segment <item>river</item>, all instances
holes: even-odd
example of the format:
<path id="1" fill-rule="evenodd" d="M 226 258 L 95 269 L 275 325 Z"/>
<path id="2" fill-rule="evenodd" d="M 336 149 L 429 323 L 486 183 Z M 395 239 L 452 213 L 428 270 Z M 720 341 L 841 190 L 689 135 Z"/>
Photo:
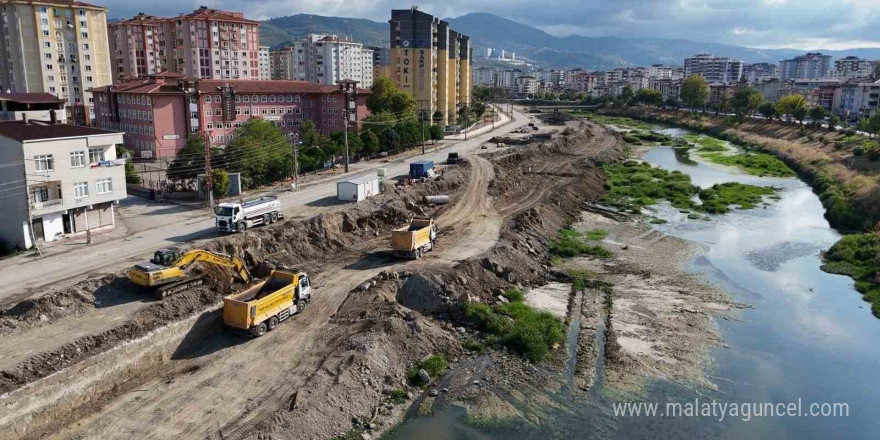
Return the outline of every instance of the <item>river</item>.
<path id="1" fill-rule="evenodd" d="M 796 178 L 766 178 L 750 176 L 739 170 L 677 156 L 671 147 L 658 147 L 644 153 L 643 160 L 668 170 L 678 170 L 690 175 L 694 184 L 704 188 L 725 181 L 779 187 L 781 199 L 754 210 L 734 210 L 709 222 L 689 220 L 677 210 L 666 205 L 657 206 L 657 216 L 669 221 L 654 227 L 663 233 L 705 244 L 707 252 L 691 261 L 691 270 L 705 275 L 710 281 L 723 287 L 736 301 L 753 306 L 743 311 L 738 320 L 718 322 L 726 347 L 713 350 L 714 366 L 710 374 L 719 390 L 694 390 L 659 380 L 651 384 L 640 400 L 646 402 L 664 402 L 716 402 L 729 404 L 762 403 L 799 405 L 801 415 L 769 417 L 691 417 L 614 417 L 611 407 L 614 400 L 603 393 L 555 396 L 571 410 L 558 412 L 551 426 L 536 427 L 528 424 L 478 429 L 463 423 L 464 410 L 452 406 L 433 417 L 423 417 L 410 420 L 389 437 L 396 440 L 416 438 L 429 440 L 558 438 L 563 439 L 672 439 L 695 438 L 718 439 L 880 439 L 880 385 L 872 376 L 880 370 L 880 320 L 874 317 L 849 278 L 822 272 L 820 252 L 829 248 L 839 237 L 824 218 L 822 204 L 806 183 Z M 806 415 L 812 410 L 831 410 L 834 403 L 846 404 L 847 417 L 817 417 Z M 660 132 L 678 137 L 688 132 L 668 128 Z"/>

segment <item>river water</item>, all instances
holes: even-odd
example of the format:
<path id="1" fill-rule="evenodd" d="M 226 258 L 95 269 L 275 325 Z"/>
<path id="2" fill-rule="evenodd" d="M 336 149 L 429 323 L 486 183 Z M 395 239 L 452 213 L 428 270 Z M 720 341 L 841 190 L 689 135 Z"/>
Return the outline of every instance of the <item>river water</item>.
<path id="1" fill-rule="evenodd" d="M 714 350 L 715 365 L 710 373 L 719 390 L 695 390 L 662 381 L 653 382 L 639 401 L 661 403 L 660 413 L 666 402 L 689 402 L 729 404 L 762 403 L 799 405 L 801 415 L 769 417 L 691 417 L 615 417 L 612 412 L 613 398 L 606 393 L 554 396 L 569 409 L 556 413 L 552 425 L 539 427 L 529 425 L 477 428 L 464 424 L 464 410 L 451 406 L 437 415 L 410 420 L 389 438 L 396 439 L 504 439 L 552 438 L 567 439 L 675 439 L 694 438 L 717 439 L 880 439 L 880 384 L 873 375 L 880 373 L 880 320 L 874 317 L 849 278 L 822 272 L 820 253 L 840 238 L 824 218 L 820 200 L 803 181 L 793 178 L 765 178 L 750 176 L 735 169 L 677 156 L 671 147 L 659 147 L 648 151 L 642 159 L 662 168 L 687 173 L 695 185 L 706 187 L 723 182 L 737 182 L 778 187 L 781 199 L 766 206 L 713 217 L 713 221 L 690 220 L 669 205 L 658 205 L 656 215 L 670 222 L 655 227 L 664 233 L 704 244 L 709 250 L 691 262 L 691 270 L 702 274 L 729 292 L 736 301 L 753 306 L 741 313 L 738 320 L 718 322 L 726 347 Z M 810 417 L 811 404 L 847 404 L 848 417 Z M 674 137 L 687 133 L 676 128 L 661 131 Z M 831 408 L 818 406 L 820 412 Z"/>

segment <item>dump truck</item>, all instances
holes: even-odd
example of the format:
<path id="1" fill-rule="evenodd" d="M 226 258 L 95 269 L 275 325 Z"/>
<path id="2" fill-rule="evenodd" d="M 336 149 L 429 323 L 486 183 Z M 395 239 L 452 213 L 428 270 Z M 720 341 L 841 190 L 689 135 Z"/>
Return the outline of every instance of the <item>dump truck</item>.
<path id="1" fill-rule="evenodd" d="M 411 221 L 409 225 L 392 231 L 391 245 L 395 255 L 400 257 L 420 259 L 423 254 L 429 251 L 433 250 L 436 239 L 436 227 L 433 218 L 425 217 L 414 217 Z"/>
<path id="2" fill-rule="evenodd" d="M 254 337 L 259 337 L 276 328 L 278 324 L 291 316 L 302 312 L 310 302 L 312 290 L 309 277 L 305 273 L 287 269 L 274 269 L 267 279 L 243 291 L 224 298 L 223 313 L 223 318 L 226 325 L 235 330 L 247 332 Z"/>
<path id="3" fill-rule="evenodd" d="M 129 278 L 135 285 L 151 290 L 156 297 L 160 299 L 203 284 L 203 276 L 191 276 L 186 273 L 186 269 L 192 264 L 198 261 L 221 266 L 233 268 L 244 283 L 250 282 L 252 278 L 245 264 L 240 258 L 218 253 L 197 249 L 184 252 L 177 248 L 169 248 L 156 251 L 152 259 L 148 262 L 140 263 L 132 267 L 128 274 Z"/>
<path id="4" fill-rule="evenodd" d="M 258 225 L 271 224 L 283 218 L 283 214 L 280 212 L 281 204 L 277 197 L 271 196 L 265 196 L 248 200 L 241 203 L 221 203 L 215 209 L 215 224 L 218 231 L 223 232 L 243 232 L 248 228 Z"/>

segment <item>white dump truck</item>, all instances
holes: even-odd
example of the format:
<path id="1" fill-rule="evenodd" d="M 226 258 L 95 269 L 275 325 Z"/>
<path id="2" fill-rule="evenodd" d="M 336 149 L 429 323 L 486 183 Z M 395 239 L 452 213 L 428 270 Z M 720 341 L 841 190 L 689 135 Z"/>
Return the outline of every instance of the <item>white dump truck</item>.
<path id="1" fill-rule="evenodd" d="M 240 203 L 221 203 L 215 209 L 215 222 L 217 230 L 221 232 L 243 232 L 248 228 L 258 225 L 270 224 L 283 218 L 283 214 L 280 212 L 281 204 L 277 197 L 271 196 L 266 196 L 255 199 L 247 200 Z"/>

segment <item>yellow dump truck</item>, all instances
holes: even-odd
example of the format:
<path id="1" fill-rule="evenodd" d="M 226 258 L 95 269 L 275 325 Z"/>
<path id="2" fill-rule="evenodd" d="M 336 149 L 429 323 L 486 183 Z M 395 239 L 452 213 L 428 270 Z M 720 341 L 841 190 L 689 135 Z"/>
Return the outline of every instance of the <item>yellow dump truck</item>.
<path id="1" fill-rule="evenodd" d="M 422 217 L 414 217 L 409 225 L 392 231 L 391 245 L 396 256 L 418 259 L 426 252 L 433 250 L 436 237 L 436 227 L 432 218 Z"/>
<path id="2" fill-rule="evenodd" d="M 267 279 L 244 291 L 224 297 L 223 317 L 225 324 L 231 328 L 248 332 L 255 337 L 263 336 L 267 331 L 275 329 L 278 323 L 285 320 L 294 314 L 302 312 L 310 302 L 312 290 L 309 277 L 305 273 L 276 268 Z"/>

